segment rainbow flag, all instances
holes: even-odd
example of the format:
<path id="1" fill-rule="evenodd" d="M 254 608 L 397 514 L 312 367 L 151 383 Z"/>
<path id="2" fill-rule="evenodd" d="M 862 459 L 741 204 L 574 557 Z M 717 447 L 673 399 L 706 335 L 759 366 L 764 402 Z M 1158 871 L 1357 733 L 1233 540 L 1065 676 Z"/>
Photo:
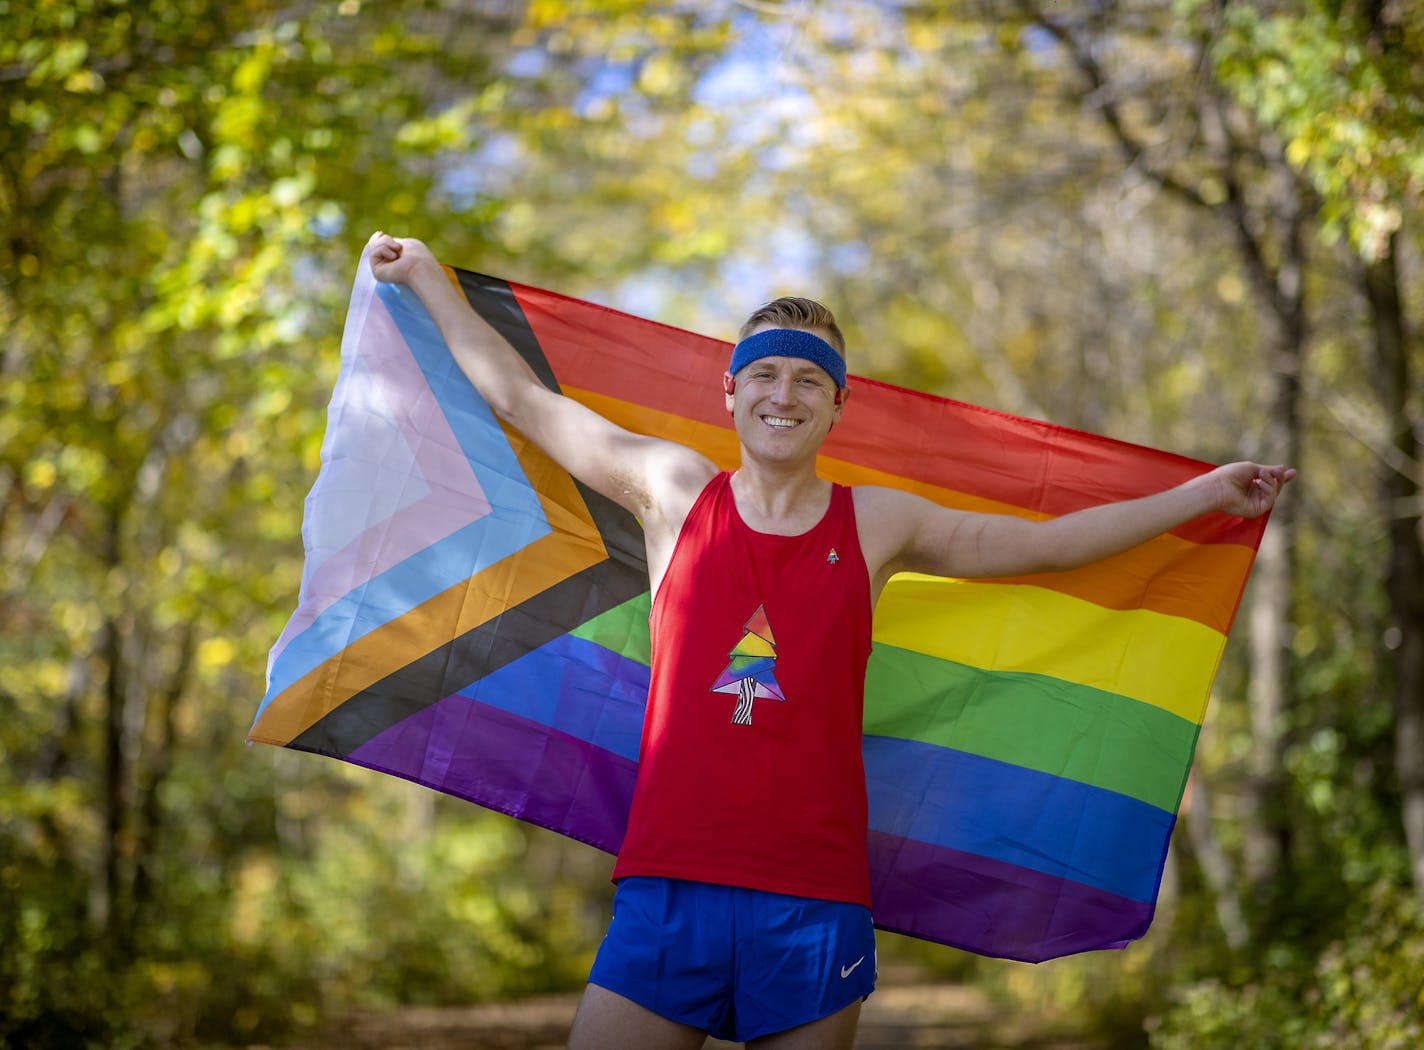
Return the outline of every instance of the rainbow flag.
<path id="1" fill-rule="evenodd" d="M 320 753 L 414 781 L 617 852 L 635 775 L 648 671 L 648 580 L 639 524 L 626 512 L 581 485 L 494 416 L 454 363 L 420 301 L 404 287 L 376 284 L 363 258 L 351 301 L 319 475 L 307 502 L 303 531 L 307 554 L 298 608 L 270 655 L 267 690 L 248 740 Z M 898 576 L 888 585 L 875 614 L 864 729 L 874 916 L 879 927 L 993 956 L 1033 961 L 1128 943 L 1146 933 L 1209 692 L 1265 523 L 1211 515 L 1082 571 L 987 581 Z M 819 467 L 833 481 L 901 486 L 953 507 L 1041 518 L 1162 489 L 1208 469 L 1203 462 L 860 379 L 843 423 L 830 434 Z M 728 468 L 739 458 L 718 380 L 729 357 L 729 344 L 486 275 L 450 270 L 472 306 L 506 336 L 545 382 L 628 428 L 688 444 Z"/>

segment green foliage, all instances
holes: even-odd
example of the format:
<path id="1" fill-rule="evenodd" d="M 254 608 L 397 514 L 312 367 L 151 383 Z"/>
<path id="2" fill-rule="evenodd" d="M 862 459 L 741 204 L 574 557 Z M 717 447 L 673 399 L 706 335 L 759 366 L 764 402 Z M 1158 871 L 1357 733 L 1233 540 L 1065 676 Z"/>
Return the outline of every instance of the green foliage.
<path id="1" fill-rule="evenodd" d="M 1220 79 L 1263 124 L 1284 136 L 1287 159 L 1306 173 L 1324 201 L 1322 232 L 1328 237 L 1347 235 L 1352 245 L 1369 261 L 1386 253 L 1388 240 L 1404 223 L 1406 202 L 1424 197 L 1424 20 L 1416 5 L 1373 5 L 1333 0 L 1314 0 L 1275 11 L 1244 2 L 1227 5 L 1225 24 L 1216 49 Z"/>
<path id="2" fill-rule="evenodd" d="M 81 873 L 71 868 L 57 869 L 6 835 L 4 860 L 0 860 L 0 886 L 8 903 L 0 912 L 0 984 L 7 998 L 0 1019 L 0 1045 L 59 1050 L 64 1047 L 103 1045 L 111 1034 L 112 980 L 89 942 L 90 932 L 86 917 L 87 886 Z"/>
<path id="3" fill-rule="evenodd" d="M 1224 1050 L 1244 1046 L 1278 1050 L 1356 1046 L 1362 1050 L 1407 1050 L 1424 1042 L 1424 906 L 1415 895 L 1383 883 L 1361 900 L 1342 903 L 1350 917 L 1348 932 L 1324 948 L 1317 957 L 1293 956 L 1284 950 L 1275 954 L 1261 970 L 1245 976 L 1239 983 L 1218 979 L 1195 982 L 1176 991 L 1173 1005 L 1150 1025 L 1151 1045 L 1157 1050 Z"/>
<path id="4" fill-rule="evenodd" d="M 373 885 L 397 848 L 422 865 L 450 842 L 363 840 L 372 866 L 350 865 L 351 894 L 330 892 L 341 873 L 335 855 L 291 849 L 281 831 L 294 804 L 240 740 L 261 694 L 264 659 L 296 597 L 302 495 L 312 479 L 355 246 L 337 236 L 354 217 L 364 239 L 377 212 L 396 221 L 424 208 L 442 176 L 434 152 L 470 146 L 472 128 L 430 118 L 454 83 L 480 93 L 489 49 L 511 28 L 507 19 L 425 3 L 397 13 L 322 5 L 294 15 L 270 4 L 169 0 L 160 3 L 0 4 L 0 215 L 0 324 L 7 336 L 0 362 L 0 721 L 0 873 L 8 903 L 0 927 L 0 1042 L 29 1046 L 125 1045 L 203 1037 L 267 1037 L 309 1021 L 361 979 L 402 987 L 370 949 L 341 946 L 331 928 L 356 928 L 362 905 L 389 921 L 377 934 L 412 929 L 473 945 L 425 994 L 467 998 L 565 981 L 562 959 L 524 947 L 558 924 L 529 903 L 476 878 L 461 885 L 469 916 L 404 922 L 425 904 L 417 893 L 380 895 Z M 244 939 L 232 927 L 247 875 L 271 856 L 302 936 L 287 944 L 266 925 Z M 338 793 L 327 816 L 359 822 Z M 481 30 L 452 40 L 451 24 Z"/>

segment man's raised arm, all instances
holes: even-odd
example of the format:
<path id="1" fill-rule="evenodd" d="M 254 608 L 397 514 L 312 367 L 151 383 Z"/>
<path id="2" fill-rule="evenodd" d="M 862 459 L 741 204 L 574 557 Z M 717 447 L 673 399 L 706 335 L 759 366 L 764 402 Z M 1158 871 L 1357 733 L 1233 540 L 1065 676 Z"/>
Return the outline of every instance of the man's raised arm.
<path id="1" fill-rule="evenodd" d="M 472 309 L 429 249 L 417 239 L 399 239 L 379 232 L 370 241 L 370 258 L 373 274 L 379 281 L 406 284 L 420 299 L 438 327 L 458 365 L 500 419 L 515 427 L 576 478 L 628 509 L 647 524 L 667 514 L 669 498 L 674 505 L 692 502 L 683 492 L 691 490 L 693 498 L 716 468 L 693 450 L 658 439 L 632 433 L 569 398 L 548 389 L 514 348 Z"/>
<path id="2" fill-rule="evenodd" d="M 1067 570 L 1119 553 L 1204 514 L 1215 512 L 1254 518 L 1270 510 L 1283 487 L 1296 475 L 1293 469 L 1242 462 L 1225 465 L 1155 495 L 1088 508 L 1044 521 L 1031 521 L 1014 516 L 973 513 L 942 507 L 916 496 L 879 488 L 868 494 L 864 511 L 877 522 L 895 523 L 876 540 L 885 578 L 896 570 L 968 578 L 998 577 Z"/>

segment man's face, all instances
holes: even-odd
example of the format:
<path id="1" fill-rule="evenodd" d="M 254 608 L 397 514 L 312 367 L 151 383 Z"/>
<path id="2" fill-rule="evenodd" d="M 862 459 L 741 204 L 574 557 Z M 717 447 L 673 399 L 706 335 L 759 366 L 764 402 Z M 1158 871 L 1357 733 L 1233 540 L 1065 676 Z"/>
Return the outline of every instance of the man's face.
<path id="1" fill-rule="evenodd" d="M 753 361 L 727 380 L 730 388 L 726 394 L 726 404 L 742 443 L 750 452 L 770 460 L 783 462 L 815 454 L 832 425 L 839 421 L 847 390 L 838 390 L 834 381 L 824 369 L 810 361 L 797 357 L 772 356 Z M 828 333 L 807 328 L 814 335 L 826 339 Z M 757 328 L 757 333 L 775 326 Z"/>

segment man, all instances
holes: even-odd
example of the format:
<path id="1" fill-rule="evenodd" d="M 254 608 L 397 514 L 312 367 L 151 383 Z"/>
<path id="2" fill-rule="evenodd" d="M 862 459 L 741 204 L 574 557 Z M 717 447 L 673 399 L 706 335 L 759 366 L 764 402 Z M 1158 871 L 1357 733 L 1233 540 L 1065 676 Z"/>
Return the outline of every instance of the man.
<path id="1" fill-rule="evenodd" d="M 422 299 L 464 372 L 493 409 L 578 479 L 632 512 L 643 523 L 653 599 L 651 684 L 628 832 L 616 864 L 614 914 L 572 1029 L 571 1048 L 693 1048 L 710 1033 L 768 1050 L 852 1047 L 861 1002 L 873 989 L 875 968 L 866 851 L 866 799 L 859 738 L 872 607 L 888 579 L 901 570 L 957 577 L 998 577 L 1068 569 L 1120 552 L 1209 511 L 1253 517 L 1267 511 L 1295 471 L 1243 462 L 1221 467 L 1163 493 L 1037 522 L 949 509 L 896 489 L 834 486 L 816 474 L 816 453 L 848 403 L 843 339 L 829 311 L 808 299 L 780 299 L 755 312 L 743 328 L 722 384 L 742 450 L 739 469 L 727 474 L 694 449 L 629 431 L 543 386 L 517 352 L 475 314 L 424 244 L 376 234 L 370 257 L 377 279 L 406 284 Z"/>

